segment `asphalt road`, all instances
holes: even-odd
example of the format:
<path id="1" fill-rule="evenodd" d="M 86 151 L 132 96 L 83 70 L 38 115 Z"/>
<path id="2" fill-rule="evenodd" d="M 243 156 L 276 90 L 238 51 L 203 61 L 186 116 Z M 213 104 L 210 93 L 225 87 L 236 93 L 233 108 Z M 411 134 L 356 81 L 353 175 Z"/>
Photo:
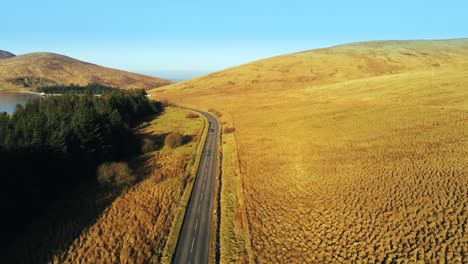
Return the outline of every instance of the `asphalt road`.
<path id="1" fill-rule="evenodd" d="M 216 174 L 216 170 L 218 150 L 218 124 L 215 118 L 211 115 L 205 112 L 197 111 L 208 119 L 209 123 L 209 129 L 194 185 L 186 212 L 175 254 L 173 263 L 194 264 L 203 264 L 208 263 L 208 257 L 210 245 L 210 235 L 211 217 L 214 212 L 212 206 Z"/>

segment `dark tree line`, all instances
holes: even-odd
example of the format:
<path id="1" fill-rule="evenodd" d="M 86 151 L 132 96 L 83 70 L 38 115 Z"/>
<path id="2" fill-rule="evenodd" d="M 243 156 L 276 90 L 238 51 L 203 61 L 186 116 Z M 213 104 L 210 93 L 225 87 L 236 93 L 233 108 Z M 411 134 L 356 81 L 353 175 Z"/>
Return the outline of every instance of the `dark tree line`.
<path id="1" fill-rule="evenodd" d="M 48 94 L 62 94 L 71 93 L 86 94 L 84 93 L 97 94 L 109 93 L 120 90 L 118 88 L 106 86 L 96 83 L 92 83 L 85 86 L 74 85 L 74 84 L 66 86 L 60 85 L 55 85 L 43 87 L 38 89 L 39 92 L 42 92 Z"/>
<path id="2" fill-rule="evenodd" d="M 88 94 L 84 95 L 68 94 L 61 96 L 54 96 L 33 100 L 24 106 L 18 105 L 11 117 L 4 113 L 0 114 L 0 152 L 42 153 L 46 152 L 61 155 L 65 158 L 75 158 L 99 161 L 120 158 L 125 150 L 122 145 L 130 134 L 132 125 L 143 116 L 153 113 L 161 112 L 162 108 L 161 104 L 149 101 L 144 90 L 134 90 L 126 91 L 118 90 L 109 93 L 105 93 L 99 97 Z"/>
<path id="3" fill-rule="evenodd" d="M 148 101 L 145 90 L 115 90 L 98 96 L 90 94 L 67 94 L 60 96 L 52 96 L 32 100 L 24 106 L 17 106 L 15 112 L 10 116 L 5 113 L 0 113 L 0 175 L 2 179 L 2 215 L 8 215 L 7 219 L 14 225 L 36 214 L 40 214 L 45 208 L 62 194 L 71 190 L 82 183 L 95 181 L 95 172 L 98 165 L 105 161 L 118 160 L 125 158 L 135 147 L 132 138 L 132 127 L 144 116 L 163 111 L 161 103 Z"/>

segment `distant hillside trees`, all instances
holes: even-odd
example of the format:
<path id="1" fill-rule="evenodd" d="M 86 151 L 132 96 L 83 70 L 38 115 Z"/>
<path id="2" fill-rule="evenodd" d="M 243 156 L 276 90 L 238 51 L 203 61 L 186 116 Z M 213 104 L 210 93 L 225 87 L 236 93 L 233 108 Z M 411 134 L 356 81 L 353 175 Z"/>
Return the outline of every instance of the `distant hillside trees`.
<path id="1" fill-rule="evenodd" d="M 114 92 L 119 90 L 120 89 L 114 87 L 106 86 L 96 83 L 92 83 L 85 86 L 81 86 L 73 84 L 71 85 L 66 86 L 60 85 L 53 85 L 40 88 L 37 90 L 40 92 L 48 94 L 59 94 L 74 93 L 83 94 L 87 93 L 92 94 L 98 94 L 109 93 Z"/>

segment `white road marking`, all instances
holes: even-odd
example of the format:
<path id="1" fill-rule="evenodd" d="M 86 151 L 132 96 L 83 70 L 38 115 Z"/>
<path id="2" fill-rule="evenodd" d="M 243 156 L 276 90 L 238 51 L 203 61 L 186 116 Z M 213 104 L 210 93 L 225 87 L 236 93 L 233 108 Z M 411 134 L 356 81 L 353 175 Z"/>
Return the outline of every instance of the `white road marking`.
<path id="1" fill-rule="evenodd" d="M 203 197 L 203 192 L 202 190 L 200 198 L 202 199 Z"/>
<path id="2" fill-rule="evenodd" d="M 201 208 L 201 204 L 199 204 L 198 213 L 199 214 Z"/>
<path id="3" fill-rule="evenodd" d="M 197 231 L 198 221 L 198 217 L 196 221 L 195 231 Z"/>
<path id="4" fill-rule="evenodd" d="M 205 182 L 203 182 L 203 191 L 205 188 Z"/>
<path id="5" fill-rule="evenodd" d="M 195 237 L 193 237 L 191 248 L 191 252 L 193 252 L 194 241 Z"/>

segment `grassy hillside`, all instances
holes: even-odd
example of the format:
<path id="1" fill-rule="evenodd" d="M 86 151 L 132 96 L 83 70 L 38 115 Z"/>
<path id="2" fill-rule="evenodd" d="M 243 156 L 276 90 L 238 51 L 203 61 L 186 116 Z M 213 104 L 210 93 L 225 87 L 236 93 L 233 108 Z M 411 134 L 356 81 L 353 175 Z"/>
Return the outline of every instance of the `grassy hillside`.
<path id="1" fill-rule="evenodd" d="M 206 109 L 212 108 L 222 112 L 221 119 L 225 127 L 234 127 L 234 133 L 223 135 L 224 162 L 222 229 L 221 258 L 223 263 L 254 261 L 258 263 L 284 262 L 317 263 L 400 260 L 433 262 L 443 260 L 450 262 L 466 262 L 468 249 L 467 237 L 468 149 L 468 39 L 433 41 L 385 41 L 358 43 L 296 53 L 258 61 L 152 91 L 156 95 L 179 104 Z"/>
<path id="2" fill-rule="evenodd" d="M 279 90 L 281 91 L 299 89 L 309 86 L 335 83 L 378 76 L 417 71 L 424 71 L 431 74 L 433 67 L 437 71 L 443 69 L 466 65 L 466 57 L 468 53 L 468 39 L 463 39 L 442 41 L 388 41 L 368 42 L 337 46 L 330 48 L 307 51 L 270 58 L 235 67 L 192 80 L 169 86 L 166 90 L 174 89 L 197 88 L 197 92 L 204 91 L 214 91 L 210 88 L 218 89 L 220 93 L 226 93 L 232 91 L 237 94 L 245 92 L 254 92 L 258 89 L 265 91 Z"/>
<path id="3" fill-rule="evenodd" d="M 157 78 L 108 68 L 89 63 L 83 62 L 72 58 L 57 54 L 49 53 L 31 53 L 0 60 L 0 90 L 4 89 L 29 90 L 48 85 L 67 85 L 71 84 L 86 85 L 90 83 L 99 83 L 103 85 L 119 87 L 124 89 L 133 88 L 138 88 L 151 89 L 172 83 L 170 81 Z"/>

